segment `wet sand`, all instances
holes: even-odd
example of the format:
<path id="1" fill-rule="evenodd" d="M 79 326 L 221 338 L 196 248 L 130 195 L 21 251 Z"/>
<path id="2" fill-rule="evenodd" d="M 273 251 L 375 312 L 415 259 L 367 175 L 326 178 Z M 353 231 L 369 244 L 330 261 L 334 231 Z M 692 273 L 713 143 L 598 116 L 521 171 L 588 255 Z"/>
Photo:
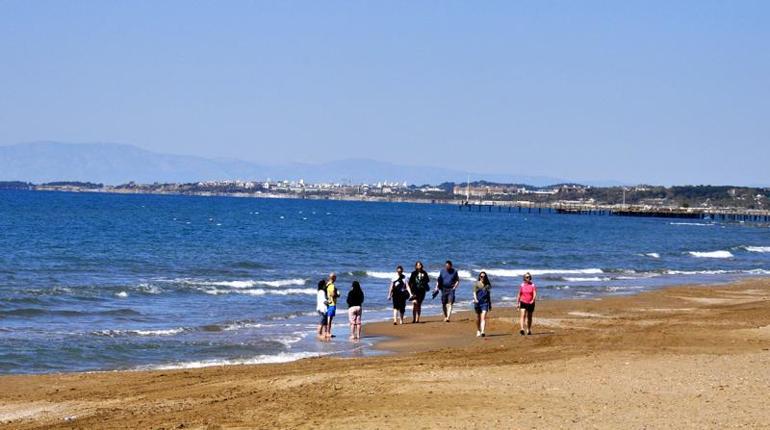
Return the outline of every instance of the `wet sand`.
<path id="1" fill-rule="evenodd" d="M 191 370 L 87 373 L 0 377 L 0 427 L 19 429 L 87 428 L 220 429 L 275 428 L 498 428 L 503 429 L 558 428 L 647 429 L 658 428 L 770 428 L 770 279 L 753 279 L 729 285 L 676 287 L 624 297 L 609 297 L 595 300 L 539 301 L 532 336 L 519 336 L 511 308 L 493 308 L 487 338 L 475 338 L 474 314 L 460 313 L 448 324 L 433 318 L 422 324 L 397 326 L 382 322 L 365 326 L 365 335 L 389 336 L 377 347 L 397 352 L 391 355 L 362 358 L 314 358 L 286 364 L 218 367 Z"/>

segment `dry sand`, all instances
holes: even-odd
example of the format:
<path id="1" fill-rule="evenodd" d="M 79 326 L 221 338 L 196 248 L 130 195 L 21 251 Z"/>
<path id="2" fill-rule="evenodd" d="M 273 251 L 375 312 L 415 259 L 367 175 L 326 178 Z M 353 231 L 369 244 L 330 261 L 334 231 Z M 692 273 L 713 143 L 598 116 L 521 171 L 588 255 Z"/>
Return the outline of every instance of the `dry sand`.
<path id="1" fill-rule="evenodd" d="M 631 296 L 582 301 L 539 301 L 533 336 L 520 337 L 512 323 L 513 308 L 493 309 L 488 338 L 476 338 L 471 313 L 459 314 L 449 325 L 433 319 L 424 324 L 397 326 L 379 323 L 366 326 L 366 334 L 391 336 L 378 347 L 398 352 L 393 355 L 353 359 L 317 358 L 279 365 L 234 366 L 189 370 L 0 377 L 0 427 L 19 429 L 48 428 L 197 428 L 202 429 L 343 428 L 497 428 L 506 429 L 553 428 L 660 429 L 677 428 L 770 428 L 770 279 L 757 279 L 724 286 L 677 287 Z"/>

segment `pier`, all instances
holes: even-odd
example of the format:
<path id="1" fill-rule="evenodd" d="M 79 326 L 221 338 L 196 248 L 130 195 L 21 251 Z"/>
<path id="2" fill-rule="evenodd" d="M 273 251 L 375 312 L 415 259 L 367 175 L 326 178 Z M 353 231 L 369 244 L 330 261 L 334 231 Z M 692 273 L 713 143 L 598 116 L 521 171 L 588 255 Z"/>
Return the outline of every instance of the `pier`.
<path id="1" fill-rule="evenodd" d="M 749 222 L 770 223 L 770 211 L 766 210 L 735 208 L 696 208 L 674 207 L 658 207 L 623 205 L 595 205 L 564 203 L 543 203 L 486 201 L 474 202 L 463 201 L 458 205 L 460 211 L 479 212 L 506 212 L 511 213 L 585 215 L 643 217 L 691 219 L 732 222 Z"/>

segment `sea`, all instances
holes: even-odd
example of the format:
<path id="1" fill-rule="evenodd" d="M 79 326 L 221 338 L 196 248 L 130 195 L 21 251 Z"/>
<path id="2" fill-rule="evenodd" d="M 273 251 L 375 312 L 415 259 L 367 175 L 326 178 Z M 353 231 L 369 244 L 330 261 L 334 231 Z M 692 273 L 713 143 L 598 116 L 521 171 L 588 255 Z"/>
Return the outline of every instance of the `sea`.
<path id="1" fill-rule="evenodd" d="M 348 340 L 344 296 L 353 280 L 361 282 L 365 293 L 364 321 L 386 320 L 392 313 L 386 294 L 396 266 L 403 265 L 409 273 L 416 260 L 422 260 L 433 277 L 448 258 L 454 262 L 461 276 L 456 309 L 471 309 L 471 284 L 481 269 L 487 272 L 493 284 L 492 296 L 495 303 L 513 305 L 522 274 L 530 272 L 539 288 L 540 302 L 566 298 L 594 299 L 601 296 L 630 294 L 676 284 L 711 284 L 770 274 L 770 228 L 765 224 L 581 215 L 461 211 L 454 205 L 162 195 L 0 191 L 0 374 L 187 368 L 232 364 L 275 363 L 322 355 L 349 357 L 378 353 L 371 345 L 378 339 Z M 336 272 L 343 299 L 332 342 L 316 340 L 315 287 L 329 272 Z M 427 298 L 425 314 L 440 314 L 440 304 Z"/>

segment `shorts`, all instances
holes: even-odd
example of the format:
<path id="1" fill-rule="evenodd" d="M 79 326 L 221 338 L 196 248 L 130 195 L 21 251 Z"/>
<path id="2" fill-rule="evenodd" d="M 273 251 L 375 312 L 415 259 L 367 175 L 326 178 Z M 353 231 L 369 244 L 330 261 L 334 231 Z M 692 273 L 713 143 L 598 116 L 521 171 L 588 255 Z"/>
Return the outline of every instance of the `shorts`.
<path id="1" fill-rule="evenodd" d="M 320 325 L 325 325 L 327 321 L 327 313 L 322 311 L 317 311 L 317 313 L 320 317 Z"/>
<path id="2" fill-rule="evenodd" d="M 353 306 L 348 309 L 349 324 L 354 325 L 360 325 L 362 320 L 362 310 L 361 306 Z"/>
<path id="3" fill-rule="evenodd" d="M 455 303 L 455 290 L 450 288 L 449 289 L 445 289 L 441 291 L 441 301 L 442 305 L 453 304 Z"/>
<path id="4" fill-rule="evenodd" d="M 336 315 L 336 305 L 330 305 L 329 307 L 328 305 L 326 316 L 329 317 L 335 317 Z"/>
<path id="5" fill-rule="evenodd" d="M 417 288 L 414 295 L 414 301 L 418 304 L 422 304 L 425 298 L 427 292 L 424 288 L 417 287 Z"/>
<path id="6" fill-rule="evenodd" d="M 528 303 L 520 302 L 520 308 L 527 311 L 531 313 L 533 313 L 535 309 L 535 303 Z"/>
<path id="7" fill-rule="evenodd" d="M 491 307 L 491 303 L 487 302 L 482 302 L 484 303 L 475 303 L 474 305 L 474 309 L 477 314 L 479 314 L 483 312 L 487 312 L 489 311 Z"/>

